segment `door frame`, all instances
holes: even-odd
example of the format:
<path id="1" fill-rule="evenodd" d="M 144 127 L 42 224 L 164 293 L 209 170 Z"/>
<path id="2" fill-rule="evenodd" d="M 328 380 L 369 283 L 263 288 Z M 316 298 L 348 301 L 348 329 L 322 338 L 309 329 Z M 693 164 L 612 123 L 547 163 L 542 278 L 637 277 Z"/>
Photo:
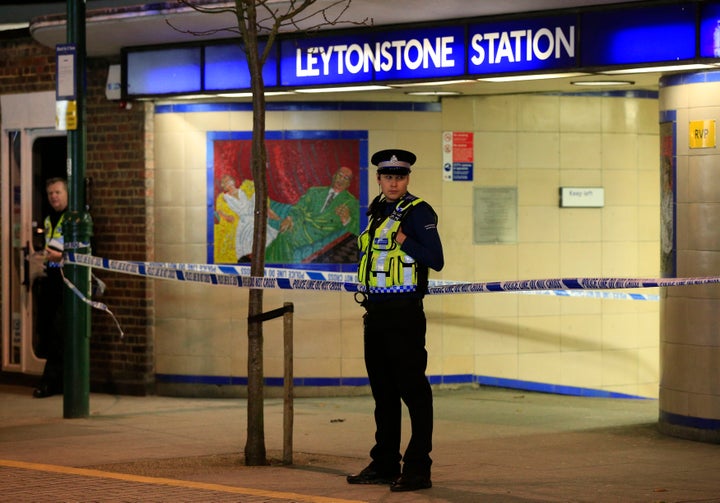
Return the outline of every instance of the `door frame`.
<path id="1" fill-rule="evenodd" d="M 0 127 L 0 187 L 6 188 L 0 195 L 0 209 L 2 216 L 0 233 L 0 270 L 3 278 L 1 292 L 2 356 L 1 371 L 35 374 L 41 374 L 46 360 L 36 357 L 33 346 L 33 306 L 32 288 L 20 287 L 20 303 L 21 309 L 19 319 L 11 311 L 11 282 L 13 277 L 24 278 L 24 269 L 17 276 L 12 273 L 12 253 L 17 253 L 13 244 L 14 239 L 19 240 L 20 246 L 24 243 L 32 243 L 32 199 L 34 195 L 33 180 L 33 144 L 39 137 L 64 136 L 66 132 L 55 130 L 55 111 L 56 103 L 54 91 L 0 96 L 0 111 L 2 119 Z M 10 150 L 9 134 L 16 131 L 20 133 L 20 176 L 21 224 L 17 237 L 13 235 L 11 212 L 12 202 L 9 197 L 10 171 Z M 11 362 L 10 351 L 13 336 L 19 332 L 20 342 L 20 362 Z M 21 268 L 25 267 L 24 261 L 20 260 Z M 37 226 L 42 226 L 42 222 L 37 222 Z"/>

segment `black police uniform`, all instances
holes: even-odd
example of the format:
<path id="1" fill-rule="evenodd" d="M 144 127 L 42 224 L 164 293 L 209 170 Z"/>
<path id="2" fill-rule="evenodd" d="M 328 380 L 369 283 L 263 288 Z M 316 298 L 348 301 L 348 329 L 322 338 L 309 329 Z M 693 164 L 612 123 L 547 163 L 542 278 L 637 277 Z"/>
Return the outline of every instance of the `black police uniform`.
<path id="1" fill-rule="evenodd" d="M 348 477 L 348 483 L 378 484 L 392 483 L 391 490 L 402 491 L 431 487 L 430 477 L 433 419 L 432 390 L 425 374 L 427 363 L 427 352 L 425 348 L 426 321 L 422 300 L 427 290 L 428 268 L 440 271 L 444 263 L 442 245 L 436 228 L 437 216 L 430 205 L 423 201 L 410 208 L 401 220 L 401 228 L 407 237 L 400 249 L 417 261 L 418 284 L 416 291 L 400 293 L 368 293 L 362 303 L 366 310 L 364 317 L 364 339 L 365 361 L 372 392 L 375 401 L 376 443 L 369 453 L 373 461 L 360 474 Z M 378 174 L 407 174 L 415 160 L 414 154 L 401 150 L 385 150 L 372 155 L 372 163 L 378 166 Z M 388 217 L 399 204 L 417 198 L 407 192 L 399 201 L 388 203 L 382 195 L 374 199 L 369 211 L 369 229 L 376 227 Z M 402 401 L 408 408 L 411 422 L 412 434 L 404 455 L 400 456 Z M 403 461 L 402 477 L 399 465 Z"/>

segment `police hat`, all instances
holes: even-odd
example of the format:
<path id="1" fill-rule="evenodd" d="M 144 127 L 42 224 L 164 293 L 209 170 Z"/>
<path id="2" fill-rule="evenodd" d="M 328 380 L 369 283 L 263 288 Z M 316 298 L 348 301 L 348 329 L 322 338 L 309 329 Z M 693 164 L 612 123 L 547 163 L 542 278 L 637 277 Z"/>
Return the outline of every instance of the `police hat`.
<path id="1" fill-rule="evenodd" d="M 372 164 L 377 166 L 377 174 L 392 174 L 405 175 L 411 173 L 411 166 L 416 162 L 416 156 L 411 152 L 399 149 L 389 149 L 375 152 L 371 159 Z"/>

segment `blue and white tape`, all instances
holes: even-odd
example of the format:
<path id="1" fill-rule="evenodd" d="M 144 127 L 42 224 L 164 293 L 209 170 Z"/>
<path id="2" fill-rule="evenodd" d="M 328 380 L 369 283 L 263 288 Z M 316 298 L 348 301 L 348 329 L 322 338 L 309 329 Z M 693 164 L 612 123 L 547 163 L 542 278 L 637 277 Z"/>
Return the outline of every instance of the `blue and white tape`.
<path id="1" fill-rule="evenodd" d="M 66 262 L 104 270 L 159 279 L 166 279 L 261 289 L 283 289 L 329 291 L 362 292 L 364 287 L 358 284 L 354 273 L 342 273 L 275 268 L 266 268 L 264 277 L 250 277 L 250 266 L 148 262 L 136 262 L 113 260 L 81 254 L 67 253 Z M 657 300 L 657 296 L 629 293 L 604 295 L 608 292 L 596 292 L 596 290 L 639 289 L 647 288 L 715 284 L 720 283 L 720 277 L 706 277 L 674 278 L 565 278 L 465 283 L 452 281 L 431 281 L 428 290 L 429 295 L 495 292 L 531 292 L 562 296 L 578 296 L 566 292 L 585 291 L 595 298 L 625 298 L 633 300 Z"/>

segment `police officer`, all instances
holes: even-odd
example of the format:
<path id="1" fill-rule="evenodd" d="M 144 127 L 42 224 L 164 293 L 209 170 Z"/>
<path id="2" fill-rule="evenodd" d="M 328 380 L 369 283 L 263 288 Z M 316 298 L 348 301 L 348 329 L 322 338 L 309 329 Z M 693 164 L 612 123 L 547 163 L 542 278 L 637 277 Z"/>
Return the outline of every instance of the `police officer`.
<path id="1" fill-rule="evenodd" d="M 377 166 L 377 179 L 381 192 L 370 204 L 368 228 L 357 238 L 361 255 L 358 272 L 358 279 L 363 293 L 359 299 L 366 310 L 364 317 L 364 346 L 366 367 L 375 404 L 376 442 L 370 453 L 371 463 L 358 474 L 346 477 L 349 484 L 391 484 L 390 491 L 409 491 L 431 487 L 431 459 L 433 418 L 432 391 L 426 375 L 427 355 L 425 347 L 426 322 L 422 299 L 427 290 L 429 267 L 439 272 L 444 264 L 443 250 L 437 230 L 437 215 L 429 204 L 407 191 L 412 166 L 417 158 L 414 154 L 405 150 L 392 149 L 376 152 L 371 159 L 372 164 Z M 407 406 L 411 422 L 412 434 L 404 455 L 400 455 L 402 402 Z"/>
<path id="2" fill-rule="evenodd" d="M 40 382 L 33 392 L 35 398 L 45 398 L 63 392 L 64 323 L 63 318 L 63 281 L 60 267 L 63 257 L 64 242 L 63 231 L 63 223 L 68 203 L 67 182 L 61 178 L 52 178 L 46 181 L 47 195 L 51 210 L 44 220 L 45 249 L 39 254 L 45 262 L 46 276 L 41 283 L 39 306 L 42 312 L 38 319 L 40 340 L 46 348 L 46 362 Z"/>

